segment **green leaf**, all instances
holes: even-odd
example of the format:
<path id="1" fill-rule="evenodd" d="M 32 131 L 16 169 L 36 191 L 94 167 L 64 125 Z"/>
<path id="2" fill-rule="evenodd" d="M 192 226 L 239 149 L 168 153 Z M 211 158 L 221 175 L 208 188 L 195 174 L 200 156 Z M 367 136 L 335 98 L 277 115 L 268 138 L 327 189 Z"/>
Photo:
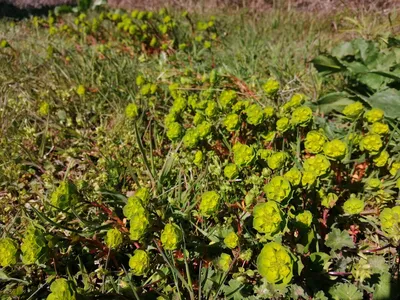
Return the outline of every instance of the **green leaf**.
<path id="1" fill-rule="evenodd" d="M 381 274 L 379 278 L 379 283 L 375 284 L 374 286 L 373 299 L 378 300 L 382 300 L 395 299 L 395 298 L 392 292 L 391 283 L 391 277 L 390 273 L 386 272 L 382 274 Z"/>
<path id="2" fill-rule="evenodd" d="M 325 243 L 325 244 L 333 250 L 338 250 L 347 247 L 351 248 L 354 247 L 354 243 L 348 232 L 344 231 L 340 231 L 339 229 L 335 228 L 328 234 L 328 237 Z"/>
<path id="3" fill-rule="evenodd" d="M 348 283 L 340 283 L 338 284 L 337 284 L 329 290 L 329 292 L 333 299 L 338 300 L 362 300 L 363 298 L 363 294 L 360 290 L 359 291 L 355 285 Z"/>
<path id="4" fill-rule="evenodd" d="M 368 257 L 368 263 L 371 267 L 372 272 L 377 273 L 385 273 L 389 271 L 389 267 L 386 263 L 385 259 L 383 256 L 379 256 L 375 255 L 376 256 L 372 256 Z"/>
<path id="5" fill-rule="evenodd" d="M 341 112 L 345 106 L 349 104 L 354 103 L 354 101 L 348 98 L 350 94 L 343 92 L 334 92 L 321 97 L 315 104 L 316 106 L 319 111 L 326 114 L 332 111 L 334 111 Z"/>
<path id="6" fill-rule="evenodd" d="M 231 279 L 228 284 L 230 284 L 223 287 L 223 291 L 225 295 L 225 299 L 230 299 L 239 300 L 243 299 L 243 295 L 240 293 L 241 289 L 242 289 L 245 287 L 243 283 L 235 279 Z"/>
<path id="7" fill-rule="evenodd" d="M 342 71 L 344 68 L 343 64 L 336 58 L 332 56 L 328 55 L 320 55 L 318 56 L 312 60 L 312 62 L 317 70 L 322 75 L 327 75 Z"/>
<path id="8" fill-rule="evenodd" d="M 342 43 L 332 49 L 332 55 L 340 59 L 341 59 L 347 56 L 354 56 L 354 51 L 353 46 L 351 42 L 345 42 L 343 43 Z"/>
<path id="9" fill-rule="evenodd" d="M 366 100 L 373 107 L 382 109 L 384 112 L 386 117 L 393 119 L 400 118 L 400 91 L 393 89 L 388 89 L 381 92 L 376 93 Z"/>
<path id="10" fill-rule="evenodd" d="M 381 88 L 385 86 L 385 82 L 388 80 L 386 78 L 378 74 L 370 72 L 367 73 L 359 75 L 358 80 L 362 83 L 366 85 L 371 89 L 375 91 L 378 90 L 383 89 Z"/>
<path id="11" fill-rule="evenodd" d="M 323 252 L 315 252 L 310 255 L 310 260 L 311 262 L 310 267 L 312 271 L 321 272 L 324 270 L 327 271 L 329 267 L 330 263 L 329 261 L 331 257 L 327 254 Z"/>

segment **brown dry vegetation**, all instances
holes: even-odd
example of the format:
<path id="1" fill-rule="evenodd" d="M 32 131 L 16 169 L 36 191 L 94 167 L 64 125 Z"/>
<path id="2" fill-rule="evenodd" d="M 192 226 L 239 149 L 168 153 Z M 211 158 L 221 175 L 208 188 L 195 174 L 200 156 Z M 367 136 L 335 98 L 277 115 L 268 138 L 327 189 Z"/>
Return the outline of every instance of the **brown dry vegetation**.
<path id="1" fill-rule="evenodd" d="M 165 6 L 173 6 L 190 10 L 211 10 L 217 8 L 228 8 L 235 9 L 246 8 L 253 11 L 266 10 L 273 8 L 287 9 L 289 10 L 294 9 L 312 11 L 322 11 L 327 12 L 347 9 L 356 10 L 389 10 L 400 7 L 400 0 L 314 0 L 144 0 L 109 0 L 109 4 L 114 7 L 150 9 L 151 8 L 157 8 Z"/>
<path id="2" fill-rule="evenodd" d="M 185 9 L 192 11 L 203 11 L 212 10 L 218 8 L 224 8 L 237 9 L 246 8 L 253 11 L 267 10 L 273 8 L 277 8 L 291 10 L 291 9 L 311 11 L 319 11 L 328 12 L 348 9 L 355 10 L 372 10 L 385 11 L 400 8 L 400 0 L 108 0 L 111 7 L 119 7 L 129 9 L 133 8 L 146 9 L 157 9 L 161 7 L 170 6 Z M 54 6 L 64 4 L 73 4 L 79 0 L 0 0 L 0 4 L 5 3 L 14 5 L 18 7 L 27 8 L 37 8 L 45 6 Z"/>

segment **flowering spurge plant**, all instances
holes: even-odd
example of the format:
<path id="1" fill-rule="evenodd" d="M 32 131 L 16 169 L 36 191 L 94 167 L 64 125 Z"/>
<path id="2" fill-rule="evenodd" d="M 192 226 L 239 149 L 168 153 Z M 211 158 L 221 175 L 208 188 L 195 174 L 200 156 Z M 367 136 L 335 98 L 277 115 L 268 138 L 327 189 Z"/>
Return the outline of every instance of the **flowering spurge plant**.
<path id="1" fill-rule="evenodd" d="M 152 54 L 161 52 L 172 53 L 177 50 L 186 51 L 194 47 L 202 49 L 209 49 L 218 43 L 218 23 L 215 17 L 211 17 L 208 21 L 202 20 L 197 22 L 197 26 L 193 25 L 195 21 L 186 11 L 180 14 L 172 14 L 165 9 L 157 11 L 123 11 L 119 10 L 103 12 L 94 16 L 81 12 L 71 19 L 63 15 L 54 16 L 51 12 L 48 17 L 34 17 L 31 24 L 38 29 L 45 29 L 51 37 L 60 37 L 74 41 L 78 39 L 87 40 L 87 44 L 96 48 L 102 60 L 110 51 L 116 45 L 125 51 L 128 46 L 143 54 Z M 54 54 L 54 50 L 51 46 L 48 51 L 51 58 Z M 2 40 L 0 46 L 7 47 L 7 40 Z M 114 36 L 109 32 L 114 31 Z"/>
<path id="2" fill-rule="evenodd" d="M 50 82 L 57 88 L 35 94 L 39 87 L 24 90 L 14 103 L 14 114 L 24 121 L 14 122 L 19 131 L 0 139 L 0 152 L 14 157 L 0 166 L 1 203 L 10 202 L 1 208 L 0 241 L 0 286 L 7 297 L 50 299 L 108 298 L 113 299 L 333 299 L 396 299 L 398 282 L 399 218 L 398 204 L 400 181 L 399 130 L 381 109 L 367 107 L 361 102 L 344 107 L 339 113 L 323 115 L 312 105 L 315 99 L 296 91 L 302 90 L 274 77 L 242 80 L 217 68 L 209 70 L 207 61 L 200 69 L 198 62 L 211 42 L 212 51 L 218 23 L 213 19 L 196 23 L 185 15 L 181 18 L 162 12 L 135 12 L 77 16 L 72 24 L 68 18 L 52 16 L 38 26 L 38 34 L 45 32 L 53 47 L 48 49 L 45 66 L 57 64 L 55 74 L 74 72 L 74 82 L 64 80 Z M 74 44 L 72 48 L 58 49 L 55 42 L 62 38 Z M 90 69 L 89 84 L 77 79 L 86 77 L 85 69 Z M 15 86 L 22 90 L 28 83 L 8 85 L 6 91 Z M 112 81 L 103 80 L 111 68 L 114 76 Z M 89 65 L 86 53 L 95 58 Z M 32 111 L 19 110 L 24 104 Z M 61 83 L 73 85 L 64 90 Z M 189 29 L 182 25 L 185 18 Z"/>

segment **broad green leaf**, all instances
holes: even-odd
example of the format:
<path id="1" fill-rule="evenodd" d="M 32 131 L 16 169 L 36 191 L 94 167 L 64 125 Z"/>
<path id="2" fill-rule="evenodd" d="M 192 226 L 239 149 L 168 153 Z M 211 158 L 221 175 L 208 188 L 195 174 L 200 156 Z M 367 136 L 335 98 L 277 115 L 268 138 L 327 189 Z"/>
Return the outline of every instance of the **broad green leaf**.
<path id="1" fill-rule="evenodd" d="M 338 300 L 362 300 L 363 298 L 363 293 L 359 290 L 358 290 L 356 286 L 350 283 L 340 283 L 338 284 L 337 284 L 329 290 L 329 292 L 333 299 Z"/>
<path id="2" fill-rule="evenodd" d="M 347 231 L 340 231 L 339 229 L 335 228 L 328 234 L 328 237 L 325 243 L 325 244 L 333 250 L 338 250 L 347 247 L 351 248 L 354 247 L 354 243 L 352 239 Z"/>
<path id="3" fill-rule="evenodd" d="M 383 77 L 382 75 L 370 72 L 362 74 L 358 77 L 358 80 L 362 83 L 366 85 L 371 89 L 375 91 L 378 90 L 382 89 L 386 84 L 387 78 Z"/>
<path id="4" fill-rule="evenodd" d="M 237 280 L 233 279 L 231 279 L 228 284 L 230 284 L 223 287 L 223 291 L 225 295 L 225 299 L 231 299 L 238 300 L 243 299 L 243 295 L 239 292 L 246 286 L 243 283 Z"/>
<path id="5" fill-rule="evenodd" d="M 377 273 L 384 273 L 389 271 L 389 267 L 386 263 L 385 259 L 383 256 L 379 256 L 375 255 L 376 256 L 372 256 L 368 257 L 368 263 L 371 267 L 372 272 Z"/>
<path id="6" fill-rule="evenodd" d="M 310 262 L 311 260 L 310 268 L 314 271 L 318 272 L 322 272 L 324 270 L 328 270 L 330 263 L 329 261 L 331 257 L 327 254 L 323 252 L 315 252 L 310 255 Z"/>
<path id="7" fill-rule="evenodd" d="M 328 55 L 320 55 L 318 56 L 312 60 L 312 62 L 317 70 L 319 72 L 323 75 L 327 75 L 338 72 L 344 70 L 344 67 L 340 61 L 336 58 L 332 56 Z"/>
<path id="8" fill-rule="evenodd" d="M 355 75 L 361 73 L 366 73 L 370 71 L 368 67 L 362 63 L 357 61 L 352 61 L 354 62 L 343 62 L 343 63 L 349 72 L 353 73 L 353 75 Z"/>
<path id="9" fill-rule="evenodd" d="M 345 106 L 349 104 L 354 103 L 354 101 L 348 98 L 350 94 L 343 92 L 333 92 L 322 97 L 317 101 L 315 103 L 316 106 L 321 113 L 325 113 L 325 114 L 330 112 L 333 111 L 341 112 Z"/>
<path id="10" fill-rule="evenodd" d="M 367 101 L 372 107 L 379 108 L 384 111 L 386 117 L 394 119 L 400 118 L 400 91 L 393 89 L 388 89 L 381 92 L 376 93 L 370 97 Z"/>
<path id="11" fill-rule="evenodd" d="M 379 281 L 378 283 L 374 285 L 373 299 L 376 300 L 384 300 L 395 299 L 394 294 L 392 290 L 391 278 L 391 274 L 387 272 L 383 273 L 379 276 Z"/>
<path id="12" fill-rule="evenodd" d="M 351 42 L 346 42 L 342 43 L 332 49 L 332 54 L 333 56 L 338 58 L 341 59 L 347 56 L 354 56 L 354 51 L 353 46 Z"/>

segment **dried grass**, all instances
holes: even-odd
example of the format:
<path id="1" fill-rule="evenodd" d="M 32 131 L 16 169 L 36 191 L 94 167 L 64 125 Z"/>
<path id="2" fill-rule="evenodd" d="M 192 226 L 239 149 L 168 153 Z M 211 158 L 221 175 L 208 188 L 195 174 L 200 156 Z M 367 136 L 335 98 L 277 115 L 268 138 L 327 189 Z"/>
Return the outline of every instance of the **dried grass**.
<path id="1" fill-rule="evenodd" d="M 110 6 L 131 9 L 158 9 L 162 7 L 173 7 L 186 10 L 202 12 L 207 11 L 211 11 L 215 9 L 224 9 L 235 10 L 245 8 L 253 12 L 267 10 L 272 8 L 276 8 L 288 10 L 317 11 L 329 12 L 343 10 L 347 9 L 369 11 L 373 10 L 378 11 L 385 11 L 400 8 L 400 0 L 307 0 L 108 0 Z M 65 4 L 76 4 L 78 0 L 0 0 L 0 4 L 4 3 L 13 5 L 20 8 L 39 8 L 47 6 L 55 6 Z"/>

